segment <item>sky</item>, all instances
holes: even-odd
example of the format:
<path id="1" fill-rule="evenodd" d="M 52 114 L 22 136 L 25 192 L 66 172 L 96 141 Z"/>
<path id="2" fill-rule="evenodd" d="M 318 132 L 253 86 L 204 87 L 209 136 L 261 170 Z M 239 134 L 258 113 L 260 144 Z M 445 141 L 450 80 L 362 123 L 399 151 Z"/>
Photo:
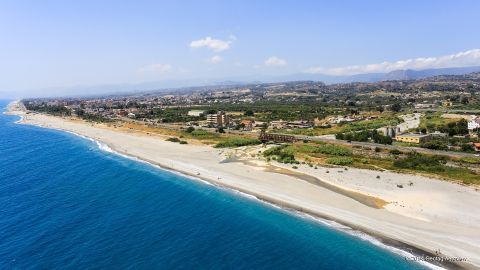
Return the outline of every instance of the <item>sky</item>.
<path id="1" fill-rule="evenodd" d="M 397 69 L 417 69 L 480 65 L 480 15 L 480 1 L 433 1 L 384 1 L 380 0 L 352 1 L 208 1 L 137 1 L 82 0 L 44 1 L 0 0 L 0 97 L 33 96 L 55 94 L 81 94 L 83 90 L 102 91 L 102 85 L 133 85 L 151 82 L 174 81 L 198 81 L 203 79 L 230 80 L 259 76 L 273 76 L 302 73 L 340 75 L 348 75 L 373 72 L 387 72 Z"/>

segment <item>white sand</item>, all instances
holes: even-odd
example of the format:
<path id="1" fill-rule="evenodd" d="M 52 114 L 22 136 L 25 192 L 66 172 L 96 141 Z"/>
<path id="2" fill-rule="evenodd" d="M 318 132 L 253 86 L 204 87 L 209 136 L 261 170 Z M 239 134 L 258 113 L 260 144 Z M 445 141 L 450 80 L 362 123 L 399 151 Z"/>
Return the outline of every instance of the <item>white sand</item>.
<path id="1" fill-rule="evenodd" d="M 264 171 L 261 166 L 250 166 L 239 162 L 221 163 L 228 151 L 199 145 L 183 145 L 166 141 L 162 137 L 140 133 L 124 132 L 97 126 L 88 123 L 37 114 L 29 114 L 12 107 L 10 112 L 24 117 L 22 123 L 69 131 L 98 140 L 118 152 L 135 157 L 175 170 L 191 175 L 197 175 L 203 179 L 253 195 L 264 200 L 337 221 L 369 233 L 398 241 L 431 252 L 439 249 L 444 256 L 466 258 L 468 262 L 461 265 L 467 268 L 480 268 L 480 192 L 473 188 L 434 179 L 418 176 L 356 169 L 350 168 L 346 171 L 342 168 L 324 168 L 320 167 L 316 170 L 307 166 L 300 166 L 299 171 L 316 177 L 324 181 L 350 190 L 380 198 L 390 203 L 383 210 L 369 207 L 350 198 L 321 187 L 290 176 Z M 275 166 L 292 167 L 276 163 Z M 398 188 L 396 184 L 403 184 L 403 188 Z"/>

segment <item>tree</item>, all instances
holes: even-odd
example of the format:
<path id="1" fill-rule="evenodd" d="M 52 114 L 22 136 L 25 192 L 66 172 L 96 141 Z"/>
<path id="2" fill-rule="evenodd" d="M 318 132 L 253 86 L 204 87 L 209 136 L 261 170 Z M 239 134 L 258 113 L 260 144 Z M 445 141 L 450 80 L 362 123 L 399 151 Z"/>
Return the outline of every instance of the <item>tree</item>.
<path id="1" fill-rule="evenodd" d="M 244 115 L 247 116 L 254 116 L 254 112 L 252 110 L 248 110 L 246 111 L 245 111 Z"/>
<path id="2" fill-rule="evenodd" d="M 468 97 L 462 97 L 461 102 L 463 104 L 468 104 L 469 102 L 469 101 Z"/>
<path id="3" fill-rule="evenodd" d="M 185 131 L 188 133 L 192 133 L 195 129 L 194 127 L 189 126 Z"/>
<path id="4" fill-rule="evenodd" d="M 402 106 L 398 103 L 396 103 L 391 106 L 391 110 L 395 112 L 399 112 L 402 108 Z"/>

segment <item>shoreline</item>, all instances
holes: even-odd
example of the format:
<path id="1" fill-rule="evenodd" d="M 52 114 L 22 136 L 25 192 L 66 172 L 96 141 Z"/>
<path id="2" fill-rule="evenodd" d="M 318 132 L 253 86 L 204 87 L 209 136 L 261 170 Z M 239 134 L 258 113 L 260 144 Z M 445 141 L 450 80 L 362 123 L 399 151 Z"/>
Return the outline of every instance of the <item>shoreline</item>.
<path id="1" fill-rule="evenodd" d="M 360 239 L 378 247 L 386 250 L 399 256 L 405 256 L 419 257 L 426 256 L 433 257 L 438 256 L 434 252 L 424 248 L 411 245 L 364 228 L 338 220 L 332 217 L 316 212 L 305 209 L 293 204 L 286 203 L 277 199 L 268 197 L 258 193 L 253 193 L 246 189 L 239 189 L 233 186 L 230 186 L 218 181 L 184 171 L 174 169 L 170 167 L 136 156 L 129 155 L 125 153 L 119 152 L 110 146 L 94 139 L 72 132 L 59 129 L 55 130 L 72 134 L 76 136 L 96 142 L 100 150 L 128 159 L 146 164 L 155 168 L 173 173 L 178 174 L 193 181 L 200 181 L 204 184 L 210 185 L 230 193 L 235 196 L 239 196 L 265 204 L 270 207 L 273 207 L 296 217 L 310 220 L 332 229 Z M 444 262 L 436 264 L 423 261 L 419 261 L 418 263 L 431 269 L 471 269 L 466 267 L 449 262 Z M 362 234 L 367 237 L 359 237 L 358 233 Z"/>
<path id="2" fill-rule="evenodd" d="M 307 215 L 317 219 L 332 221 L 341 225 L 347 226 L 352 232 L 360 232 L 372 237 L 377 240 L 382 244 L 416 256 L 438 256 L 434 250 L 421 245 L 399 239 L 380 230 L 374 230 L 353 221 L 348 221 L 343 217 L 337 216 L 308 207 L 304 205 L 287 200 L 281 196 L 274 196 L 249 188 L 248 185 L 240 185 L 236 182 L 228 182 L 219 177 L 217 179 L 214 177 L 197 173 L 174 166 L 172 161 L 172 166 L 168 166 L 168 162 L 161 162 L 127 151 L 132 149 L 118 147 L 113 143 L 109 142 L 64 128 L 49 126 L 45 126 L 38 123 L 28 122 L 27 116 L 18 121 L 21 124 L 29 124 L 71 133 L 75 135 L 95 141 L 99 144 L 105 144 L 112 152 L 125 157 L 147 163 L 153 166 L 166 170 L 175 172 L 196 180 L 201 180 L 221 188 L 242 193 L 248 196 L 253 196 L 258 200 L 274 206 L 278 206 L 292 214 Z M 478 269 L 478 267 L 468 262 L 444 262 L 440 263 L 435 263 L 427 262 L 422 264 L 427 264 L 445 267 L 449 269 L 461 268 L 468 269 Z M 10 111 L 9 114 L 14 114 L 22 117 L 21 112 L 14 112 Z M 313 176 L 330 185 L 333 184 L 322 180 L 316 176 Z M 92 127 L 98 131 L 103 129 L 96 127 Z M 267 172 L 265 173 L 276 174 L 276 172 Z M 82 125 L 82 123 L 74 123 L 77 125 Z M 60 118 L 60 121 L 67 121 Z M 395 254 L 402 256 L 400 253 Z M 329 192 L 335 192 L 330 190 Z M 273 195 L 279 195 L 274 193 Z M 448 257 L 448 255 L 443 256 Z"/>

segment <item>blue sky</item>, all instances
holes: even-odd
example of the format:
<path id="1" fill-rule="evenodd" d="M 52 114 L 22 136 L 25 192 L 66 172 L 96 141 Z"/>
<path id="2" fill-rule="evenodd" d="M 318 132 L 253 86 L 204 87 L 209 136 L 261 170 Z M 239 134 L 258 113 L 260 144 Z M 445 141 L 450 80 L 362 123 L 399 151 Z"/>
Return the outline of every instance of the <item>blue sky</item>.
<path id="1" fill-rule="evenodd" d="M 279 75 L 305 72 L 338 75 L 387 71 L 400 67 L 421 69 L 431 67 L 480 65 L 480 36 L 478 32 L 480 25 L 480 1 L 273 1 L 19 1 L 0 1 L 0 93 L 35 93 L 56 87 L 68 89 L 73 86 L 148 82 L 153 81 L 210 78 L 218 79 L 257 75 Z"/>

